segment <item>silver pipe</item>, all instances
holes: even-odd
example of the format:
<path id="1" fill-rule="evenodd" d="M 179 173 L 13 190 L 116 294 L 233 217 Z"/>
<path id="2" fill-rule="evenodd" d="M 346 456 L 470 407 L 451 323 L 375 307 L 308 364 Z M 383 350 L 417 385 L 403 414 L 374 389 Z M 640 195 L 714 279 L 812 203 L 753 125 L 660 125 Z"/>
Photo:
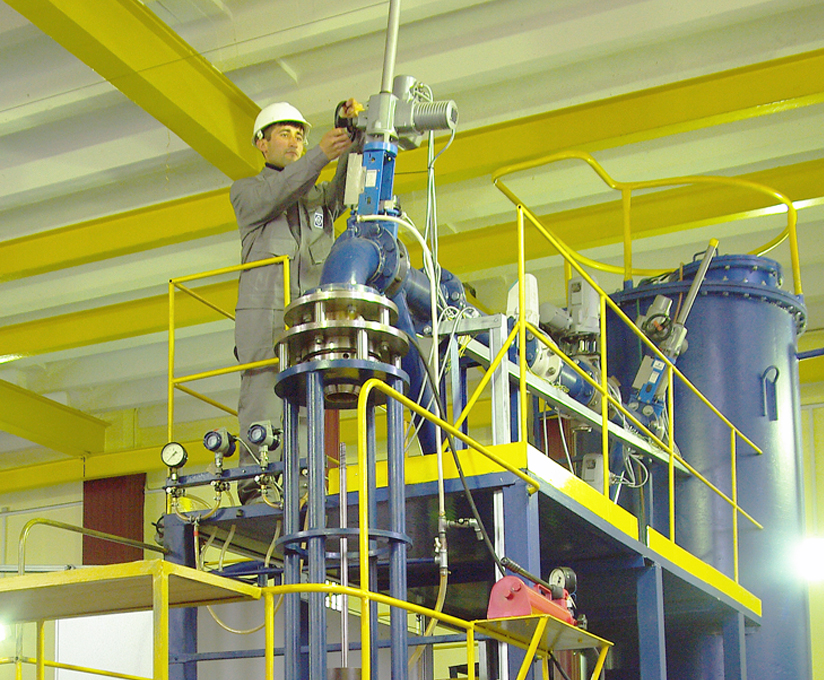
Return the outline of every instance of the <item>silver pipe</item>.
<path id="1" fill-rule="evenodd" d="M 382 79 L 381 92 L 388 93 L 392 92 L 392 84 L 394 76 L 399 27 L 400 0 L 390 0 L 385 49 Z"/>
<path id="2" fill-rule="evenodd" d="M 712 239 L 709 244 L 698 270 L 689 289 L 687 296 L 676 320 L 676 324 L 684 325 L 687 317 L 690 312 L 705 277 L 707 271 L 716 251 L 717 241 Z"/>

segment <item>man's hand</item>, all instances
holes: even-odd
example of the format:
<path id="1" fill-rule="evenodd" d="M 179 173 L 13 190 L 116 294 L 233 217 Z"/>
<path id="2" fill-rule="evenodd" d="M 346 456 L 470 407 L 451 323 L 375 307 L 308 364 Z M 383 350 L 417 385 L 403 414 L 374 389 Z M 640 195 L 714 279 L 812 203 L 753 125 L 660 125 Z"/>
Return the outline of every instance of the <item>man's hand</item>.
<path id="1" fill-rule="evenodd" d="M 330 161 L 337 158 L 350 146 L 351 142 L 348 131 L 343 128 L 334 128 L 325 134 L 319 142 L 319 146 Z"/>
<path id="2" fill-rule="evenodd" d="M 339 109 L 339 115 L 344 118 L 354 118 L 361 112 L 365 110 L 363 105 L 353 98 L 349 98 Z"/>

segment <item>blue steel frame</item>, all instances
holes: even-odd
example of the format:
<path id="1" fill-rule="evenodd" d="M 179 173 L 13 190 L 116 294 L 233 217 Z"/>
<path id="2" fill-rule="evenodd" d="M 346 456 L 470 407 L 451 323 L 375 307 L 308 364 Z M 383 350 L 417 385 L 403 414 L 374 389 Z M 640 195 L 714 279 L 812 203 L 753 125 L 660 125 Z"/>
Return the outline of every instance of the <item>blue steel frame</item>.
<path id="1" fill-rule="evenodd" d="M 325 544 L 327 538 L 338 534 L 335 528 L 326 527 L 326 492 L 324 362 L 318 362 L 317 367 L 307 364 L 300 377 L 305 383 L 305 403 L 307 414 L 307 454 L 308 492 L 306 529 L 300 530 L 300 502 L 301 466 L 299 438 L 297 423 L 300 404 L 297 397 L 286 396 L 284 413 L 284 536 L 278 541 L 284 548 L 284 584 L 298 584 L 301 579 L 301 561 L 305 558 L 308 565 L 308 578 L 310 583 L 325 583 L 327 576 L 327 558 Z M 388 531 L 374 532 L 386 538 L 389 545 L 389 594 L 404 600 L 407 595 L 407 558 L 404 429 L 402 405 L 393 399 L 387 402 L 387 454 L 389 518 Z M 286 616 L 291 625 L 285 632 L 284 656 L 287 677 L 300 677 L 312 680 L 327 680 L 327 654 L 318 650 L 331 650 L 327 640 L 327 612 L 324 593 L 309 593 L 308 609 L 302 608 L 299 594 L 288 594 L 285 601 Z M 408 675 L 407 659 L 408 637 L 406 611 L 392 608 L 390 615 L 392 678 L 404 680 Z M 376 467 L 375 406 L 373 402 L 367 414 L 367 457 L 370 470 Z M 378 620 L 377 603 L 370 605 L 371 628 L 369 644 L 372 667 L 378 668 Z M 370 589 L 377 592 L 377 538 L 370 538 Z M 370 475 L 369 513 L 371 526 L 376 528 L 377 498 L 375 476 Z M 403 377 L 390 377 L 390 386 L 401 393 L 404 386 Z M 304 540 L 306 544 L 305 552 L 299 546 Z M 304 653 L 306 643 L 311 653 Z"/>
<path id="2" fill-rule="evenodd" d="M 640 680 L 665 680 L 667 676 L 666 661 L 666 636 L 665 631 L 663 578 L 661 566 L 656 563 L 637 570 L 636 591 L 636 604 L 639 638 L 639 654 Z"/>
<path id="3" fill-rule="evenodd" d="M 169 676 L 170 680 L 197 680 L 197 663 L 188 659 L 188 655 L 197 653 L 197 608 L 175 608 L 169 610 L 169 643 L 170 657 Z M 192 525 L 185 523 L 172 514 L 164 516 L 164 546 L 172 551 L 164 557 L 169 561 L 191 567 L 196 567 L 194 535 Z"/>

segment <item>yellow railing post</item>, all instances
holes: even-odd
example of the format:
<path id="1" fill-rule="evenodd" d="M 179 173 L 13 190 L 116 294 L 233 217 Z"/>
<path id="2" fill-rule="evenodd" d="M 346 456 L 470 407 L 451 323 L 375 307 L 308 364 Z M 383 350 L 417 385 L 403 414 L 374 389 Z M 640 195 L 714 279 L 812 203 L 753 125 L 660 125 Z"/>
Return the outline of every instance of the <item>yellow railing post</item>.
<path id="1" fill-rule="evenodd" d="M 169 283 L 169 326 L 168 349 L 168 371 L 167 416 L 167 441 L 173 441 L 174 403 L 174 363 L 175 341 L 175 286 L 171 280 Z"/>
<path id="2" fill-rule="evenodd" d="M 475 645 L 474 632 L 475 634 L 474 624 L 470 624 L 466 629 L 467 661 L 467 680 L 475 680 Z"/>
<path id="3" fill-rule="evenodd" d="M 370 379 L 362 386 L 358 401 L 358 438 L 357 442 L 358 452 L 359 488 L 358 504 L 359 518 L 359 569 L 361 590 L 369 589 L 369 528 L 368 509 L 369 487 L 369 468 L 367 454 L 368 433 L 367 428 L 367 403 L 370 390 L 369 386 L 375 379 Z M 370 600 L 364 597 L 361 601 L 361 660 L 362 680 L 370 680 L 371 660 L 368 646 L 371 638 L 370 615 Z"/>
<path id="4" fill-rule="evenodd" d="M 265 680 L 274 680 L 274 647 L 275 643 L 274 620 L 275 616 L 274 597 L 271 591 L 264 590 L 263 594 L 264 600 L 265 632 Z"/>
<path id="5" fill-rule="evenodd" d="M 153 680 L 168 680 L 169 674 L 169 606 L 170 602 L 168 574 L 159 569 L 152 577 L 153 613 Z"/>
<path id="6" fill-rule="evenodd" d="M 737 461 L 736 432 L 731 429 L 731 495 L 733 502 L 732 512 L 733 516 L 732 520 L 733 542 L 734 572 L 734 579 L 736 583 L 739 581 L 739 554 L 738 517 L 739 512 L 738 507 L 737 480 Z"/>
<path id="7" fill-rule="evenodd" d="M 632 282 L 632 250 L 631 227 L 631 197 L 632 189 L 625 186 L 622 191 L 623 225 L 624 266 L 624 283 Z"/>
<path id="8" fill-rule="evenodd" d="M 673 370 L 669 365 L 667 371 L 668 386 L 667 399 L 668 421 L 668 439 L 669 449 L 668 472 L 669 508 L 669 539 L 675 543 L 675 460 L 676 456 L 675 452 L 674 431 L 674 387 Z"/>
<path id="9" fill-rule="evenodd" d="M 36 676 L 37 680 L 45 680 L 45 621 L 39 620 L 36 625 Z"/>
<path id="10" fill-rule="evenodd" d="M 525 275 L 524 226 L 522 206 L 517 206 L 518 237 L 518 250 L 519 254 L 518 267 L 519 282 L 518 287 L 519 301 L 518 330 L 520 350 L 519 355 L 519 405 L 520 441 L 528 442 L 527 421 L 527 405 L 526 374 L 527 370 L 526 353 L 526 344 Z"/>
<path id="11" fill-rule="evenodd" d="M 608 498 L 610 473 L 609 466 L 609 404 L 607 384 L 608 380 L 607 369 L 607 342 L 606 311 L 606 302 L 604 296 L 599 296 L 600 352 L 600 375 L 602 391 L 601 396 L 602 437 L 603 494 Z"/>

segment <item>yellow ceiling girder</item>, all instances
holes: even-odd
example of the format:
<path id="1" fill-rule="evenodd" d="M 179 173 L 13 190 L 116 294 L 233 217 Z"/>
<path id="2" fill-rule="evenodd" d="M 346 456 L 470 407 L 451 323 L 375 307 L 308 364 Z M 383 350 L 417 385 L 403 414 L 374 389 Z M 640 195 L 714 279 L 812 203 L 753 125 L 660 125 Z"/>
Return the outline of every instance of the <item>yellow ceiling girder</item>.
<path id="1" fill-rule="evenodd" d="M 591 152 L 686 131 L 813 104 L 824 100 L 824 49 L 634 93 L 458 134 L 449 152 L 440 157 L 437 167 L 439 185 L 489 175 L 496 169 L 563 150 L 579 149 Z M 0 243 L 0 280 L 10 280 L 119 255 L 144 251 L 162 245 L 229 231 L 236 227 L 225 189 L 167 203 Z M 399 154 L 395 191 L 400 195 L 425 188 L 426 149 L 416 149 Z M 331 166 L 322 175 L 323 180 L 331 178 Z M 530 140 L 528 145 L 511 140 Z"/>
<path id="2" fill-rule="evenodd" d="M 2 242 L 0 249 L 0 282 L 14 280 L 150 249 L 214 235 L 237 229 L 234 215 L 228 196 L 228 189 L 220 189 L 139 209 Z"/>
<path id="3" fill-rule="evenodd" d="M 0 328 L 0 360 L 23 356 L 31 356 L 166 330 L 168 314 L 167 296 L 162 295 Z M 681 229 L 740 219 L 766 206 L 760 195 L 726 187 L 709 189 L 702 187 L 681 188 L 640 196 L 633 201 L 633 233 L 635 237 L 648 237 Z M 514 222 L 443 237 L 439 242 L 439 257 L 444 267 L 458 274 L 477 269 L 479 253 L 484 253 L 484 267 L 511 264 L 517 260 L 517 243 Z M 543 216 L 542 220 L 575 250 L 620 242 L 622 235 L 621 205 L 619 201 Z M 778 189 L 796 201 L 819 202 L 824 191 L 824 161 L 816 160 L 741 176 Z M 213 321 L 222 317 L 184 295 L 176 312 L 178 327 Z M 199 292 L 225 310 L 233 310 L 236 299 L 237 282 L 231 281 L 198 288 Z M 534 229 L 527 228 L 528 260 L 556 254 L 551 247 Z M 414 245 L 409 248 L 414 263 L 419 260 L 419 250 Z M 753 249 L 764 244 L 753 243 Z"/>
<path id="4" fill-rule="evenodd" d="M 0 430 L 7 432 L 49 449 L 77 457 L 104 451 L 106 422 L 0 379 Z"/>
<path id="5" fill-rule="evenodd" d="M 457 134 L 452 146 L 437 162 L 438 183 L 443 184 L 488 175 L 500 168 L 570 149 L 590 152 L 632 144 L 684 132 L 771 114 L 824 102 L 824 50 L 817 50 L 592 102 Z M 423 188 L 427 153 L 423 148 L 399 154 L 395 189 L 398 194 Z"/>
<path id="6" fill-rule="evenodd" d="M 41 319 L 0 328 L 0 361 L 60 351 L 153 333 L 167 331 L 169 314 L 168 295 L 159 295 L 152 297 Z M 176 296 L 175 311 L 176 328 L 180 328 L 219 320 L 225 317 L 187 295 L 178 292 Z M 237 281 L 233 280 L 192 289 L 197 293 L 220 308 L 231 313 L 234 309 L 237 297 Z"/>
<path id="7" fill-rule="evenodd" d="M 83 460 L 74 459 L 3 470 L 3 493 L 9 493 L 92 479 L 156 471 L 164 469 L 159 454 L 164 441 L 152 446 L 104 453 L 88 457 Z M 214 454 L 203 447 L 202 440 L 181 442 L 189 454 L 187 467 L 184 473 L 200 470 L 214 460 Z M 340 440 L 353 447 L 357 441 L 357 419 L 354 411 L 341 411 Z M 470 421 L 473 428 L 485 428 L 491 425 L 491 401 L 487 398 L 482 398 L 475 404 Z M 379 413 L 376 419 L 378 437 L 385 436 L 385 418 Z M 228 466 L 234 465 L 233 459 L 229 459 Z"/>
<path id="8" fill-rule="evenodd" d="M 641 195 L 632 199 L 632 238 L 644 238 L 712 224 L 719 224 L 749 217 L 772 203 L 762 194 L 731 187 L 698 185 Z M 455 273 L 476 270 L 478 266 L 478 253 L 483 253 L 485 269 L 517 262 L 515 210 L 513 205 L 513 221 L 476 230 L 442 237 L 439 242 L 439 257 L 443 265 Z M 623 223 L 622 203 L 619 199 L 607 203 L 541 216 L 541 221 L 576 251 L 621 242 Z M 784 192 L 795 202 L 806 201 L 806 206 L 824 201 L 824 160 L 816 160 L 739 176 Z M 553 247 L 533 228 L 528 223 L 524 233 L 529 260 L 557 254 Z M 762 243 L 752 243 L 751 249 L 756 249 L 778 234 L 778 230 Z M 724 235 L 721 228 L 717 237 L 723 241 Z"/>
<path id="9" fill-rule="evenodd" d="M 137 0 L 6 0 L 9 5 L 103 77 L 135 103 L 176 134 L 209 162 L 233 179 L 257 172 L 262 164 L 259 154 L 250 143 L 249 133 L 260 108 L 211 64 Z"/>

